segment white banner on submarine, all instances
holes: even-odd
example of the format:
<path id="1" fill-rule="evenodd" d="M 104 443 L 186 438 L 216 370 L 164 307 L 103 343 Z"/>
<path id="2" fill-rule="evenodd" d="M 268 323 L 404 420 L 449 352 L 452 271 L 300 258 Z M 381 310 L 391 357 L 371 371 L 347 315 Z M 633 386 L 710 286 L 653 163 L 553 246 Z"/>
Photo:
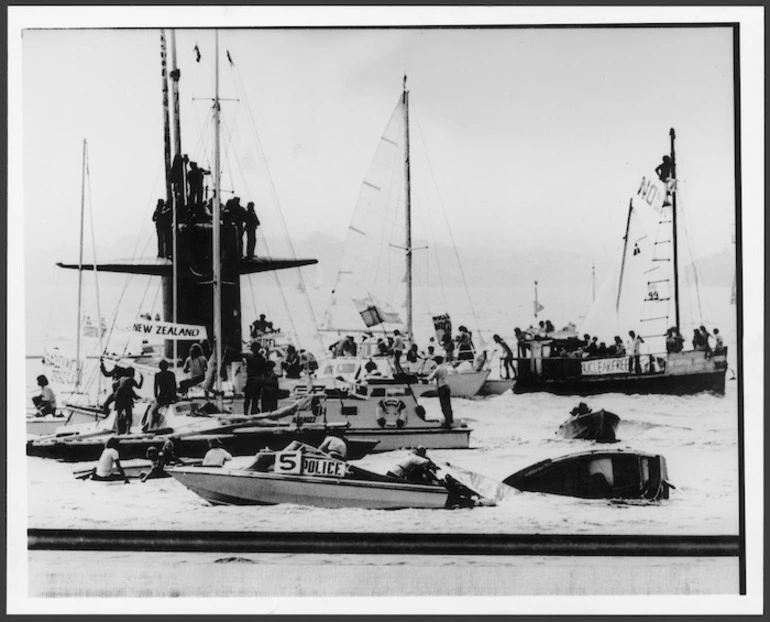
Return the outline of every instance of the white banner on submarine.
<path id="1" fill-rule="evenodd" d="M 128 332 L 146 337 L 159 337 L 169 340 L 203 340 L 207 338 L 206 326 L 179 324 L 168 322 L 143 320 L 134 322 L 127 327 Z"/>

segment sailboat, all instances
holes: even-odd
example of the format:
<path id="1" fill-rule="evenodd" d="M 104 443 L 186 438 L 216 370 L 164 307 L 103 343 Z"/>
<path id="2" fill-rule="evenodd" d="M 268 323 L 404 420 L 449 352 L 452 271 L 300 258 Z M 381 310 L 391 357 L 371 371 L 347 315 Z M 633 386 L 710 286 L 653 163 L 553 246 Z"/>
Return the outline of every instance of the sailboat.
<path id="1" fill-rule="evenodd" d="M 662 181 L 656 173 L 644 175 L 630 201 L 622 254 L 617 270 L 612 273 L 597 296 L 579 332 L 600 336 L 610 345 L 615 335 L 626 339 L 631 329 L 644 340 L 639 356 L 572 357 L 567 353 L 577 351 L 578 340 L 546 338 L 528 341 L 527 356 L 517 359 L 518 378 L 514 388 L 515 393 L 542 391 L 564 394 L 586 395 L 609 392 L 690 394 L 705 391 L 724 394 L 728 351 L 688 350 L 673 346 L 667 337 L 675 328 L 687 339 L 685 328 L 697 330 L 702 323 L 691 316 L 692 310 L 680 305 L 677 205 L 678 196 L 676 172 L 675 133 L 673 127 L 670 131 L 670 176 Z"/>
<path id="2" fill-rule="evenodd" d="M 182 159 L 178 109 L 178 71 L 175 66 L 174 35 L 172 30 L 172 71 L 167 73 L 165 32 L 161 31 L 167 205 L 171 205 L 173 218 L 167 234 L 172 238 L 158 248 L 171 246 L 171 252 L 160 257 L 128 263 L 114 262 L 95 265 L 84 264 L 81 257 L 77 264 L 58 264 L 62 268 L 78 269 L 81 279 L 83 270 L 159 276 L 163 279 L 164 322 L 136 322 L 134 326 L 167 329 L 162 334 L 167 335 L 165 356 L 176 364 L 179 355 L 185 356 L 195 340 L 190 338 L 188 328 L 195 328 L 197 334 L 213 336 L 215 369 L 222 370 L 224 350 L 242 351 L 239 275 L 316 264 L 316 259 L 274 259 L 267 257 L 243 258 L 234 225 L 221 222 L 220 188 L 219 69 L 218 31 L 215 36 L 215 92 L 213 108 L 214 148 L 212 215 L 210 222 L 193 219 L 182 222 L 181 216 L 193 207 L 186 194 L 186 184 L 173 180 L 167 77 L 174 79 L 175 157 Z M 123 445 L 140 454 L 150 446 L 159 447 L 165 438 L 184 439 L 181 450 L 199 451 L 207 438 L 221 437 L 226 447 L 251 452 L 268 445 L 275 448 L 294 440 L 321 442 L 328 428 L 346 426 L 344 421 L 336 424 L 327 422 L 317 401 L 310 407 L 300 399 L 264 416 L 232 415 L 225 406 L 220 373 L 214 373 L 216 403 L 206 410 L 199 401 L 182 399 L 160 410 L 162 420 L 173 424 L 143 430 L 136 413 L 130 432 L 120 436 Z M 56 430 L 52 438 L 31 440 L 27 446 L 28 454 L 49 457 L 87 456 L 91 460 L 105 438 L 114 432 L 114 414 L 89 424 L 64 426 Z M 129 362 L 138 369 L 153 370 L 160 361 Z M 377 442 L 363 439 L 355 447 L 372 448 Z M 202 413 L 214 413 L 208 420 Z"/>
<path id="3" fill-rule="evenodd" d="M 323 371 L 332 376 L 353 380 L 356 373 L 369 358 L 378 366 L 377 374 L 366 381 L 380 384 L 392 382 L 396 373 L 390 358 L 379 353 L 377 347 L 378 338 L 392 336 L 397 329 L 407 343 L 414 343 L 413 254 L 427 247 L 414 247 L 412 237 L 412 208 L 409 115 L 409 96 L 405 76 L 401 95 L 378 145 L 372 162 L 364 178 L 347 235 L 342 263 L 323 323 L 325 331 L 340 335 L 370 333 L 373 337 L 365 343 L 357 357 L 339 356 L 330 360 Z M 447 380 L 453 397 L 471 397 L 479 392 L 490 372 L 486 364 L 475 365 L 472 359 L 469 365 L 460 366 Z M 401 360 L 405 371 L 417 372 L 418 381 L 411 389 L 419 396 L 436 392 L 426 383 L 419 367 L 411 369 Z M 451 322 L 447 314 L 433 317 L 437 335 L 449 329 L 447 336 L 451 339 Z"/>

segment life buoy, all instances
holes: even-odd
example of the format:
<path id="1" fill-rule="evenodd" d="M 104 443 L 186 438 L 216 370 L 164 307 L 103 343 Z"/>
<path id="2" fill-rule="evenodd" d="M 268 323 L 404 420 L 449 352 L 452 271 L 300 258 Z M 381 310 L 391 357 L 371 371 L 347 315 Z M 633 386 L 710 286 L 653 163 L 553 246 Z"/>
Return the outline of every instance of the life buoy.
<path id="1" fill-rule="evenodd" d="M 378 414 L 377 421 L 380 427 L 384 427 L 388 424 L 394 425 L 399 428 L 404 427 L 407 421 L 406 406 L 402 400 L 390 398 L 392 399 L 386 399 L 379 400 L 378 407 Z"/>

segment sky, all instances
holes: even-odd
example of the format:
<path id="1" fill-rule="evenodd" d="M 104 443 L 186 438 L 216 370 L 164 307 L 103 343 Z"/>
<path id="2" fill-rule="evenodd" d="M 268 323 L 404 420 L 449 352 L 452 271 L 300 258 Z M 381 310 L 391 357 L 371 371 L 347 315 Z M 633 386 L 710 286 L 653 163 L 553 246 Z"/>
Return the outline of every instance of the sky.
<path id="1" fill-rule="evenodd" d="M 444 213 L 458 247 L 511 246 L 545 249 L 611 248 L 623 237 L 628 201 L 642 175 L 650 174 L 669 147 L 669 127 L 676 128 L 678 168 L 695 256 L 707 255 L 729 246 L 735 219 L 732 34 L 727 28 L 539 29 L 461 29 L 221 30 L 220 95 L 223 101 L 224 187 L 255 203 L 266 234 L 282 234 L 280 211 L 294 240 L 320 232 L 343 240 L 364 174 L 400 93 L 404 72 L 410 89 L 415 224 L 417 237 Z M 49 30 L 25 30 L 22 45 L 24 205 L 27 258 L 34 258 L 37 248 L 56 246 L 71 258 L 77 250 L 82 141 L 88 140 L 90 192 L 95 237 L 106 251 L 132 254 L 139 238 L 139 255 L 154 235 L 150 217 L 156 199 L 164 194 L 159 30 Z M 211 165 L 209 111 L 213 94 L 213 30 L 178 30 L 183 151 L 207 165 Z M 193 60 L 196 44 L 203 55 L 199 64 Z M 429 232 L 448 241 L 447 230 Z M 228 50 L 235 66 L 231 67 L 223 57 Z"/>

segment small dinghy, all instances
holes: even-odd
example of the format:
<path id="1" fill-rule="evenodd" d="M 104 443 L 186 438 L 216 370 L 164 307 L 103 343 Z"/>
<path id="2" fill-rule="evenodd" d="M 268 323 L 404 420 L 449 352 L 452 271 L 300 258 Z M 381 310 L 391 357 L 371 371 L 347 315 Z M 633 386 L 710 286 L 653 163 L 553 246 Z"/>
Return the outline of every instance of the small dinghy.
<path id="1" fill-rule="evenodd" d="M 401 509 L 405 508 L 434 509 L 490 504 L 486 500 L 482 503 L 481 496 L 450 476 L 444 477 L 444 482 L 412 482 L 392 476 L 375 473 L 334 458 L 306 445 L 298 443 L 282 452 L 260 452 L 251 466 L 243 469 L 211 467 L 180 467 L 168 469 L 168 473 L 188 488 L 212 504 L 239 505 L 272 505 L 286 503 L 331 508 Z"/>
<path id="2" fill-rule="evenodd" d="M 667 481 L 668 477 L 665 458 L 660 455 L 621 449 L 609 450 L 596 450 L 572 454 L 554 459 L 543 460 L 508 477 L 503 483 L 522 491 L 538 492 L 586 498 L 661 500 L 669 498 L 669 489 L 674 487 Z"/>
<path id="3" fill-rule="evenodd" d="M 571 412 L 571 418 L 561 425 L 557 433 L 565 439 L 575 439 L 594 440 L 600 443 L 611 443 L 616 442 L 616 429 L 620 421 L 618 416 L 603 409 L 595 412 L 590 409 L 585 403 L 581 402 L 578 407 L 573 408 Z"/>

